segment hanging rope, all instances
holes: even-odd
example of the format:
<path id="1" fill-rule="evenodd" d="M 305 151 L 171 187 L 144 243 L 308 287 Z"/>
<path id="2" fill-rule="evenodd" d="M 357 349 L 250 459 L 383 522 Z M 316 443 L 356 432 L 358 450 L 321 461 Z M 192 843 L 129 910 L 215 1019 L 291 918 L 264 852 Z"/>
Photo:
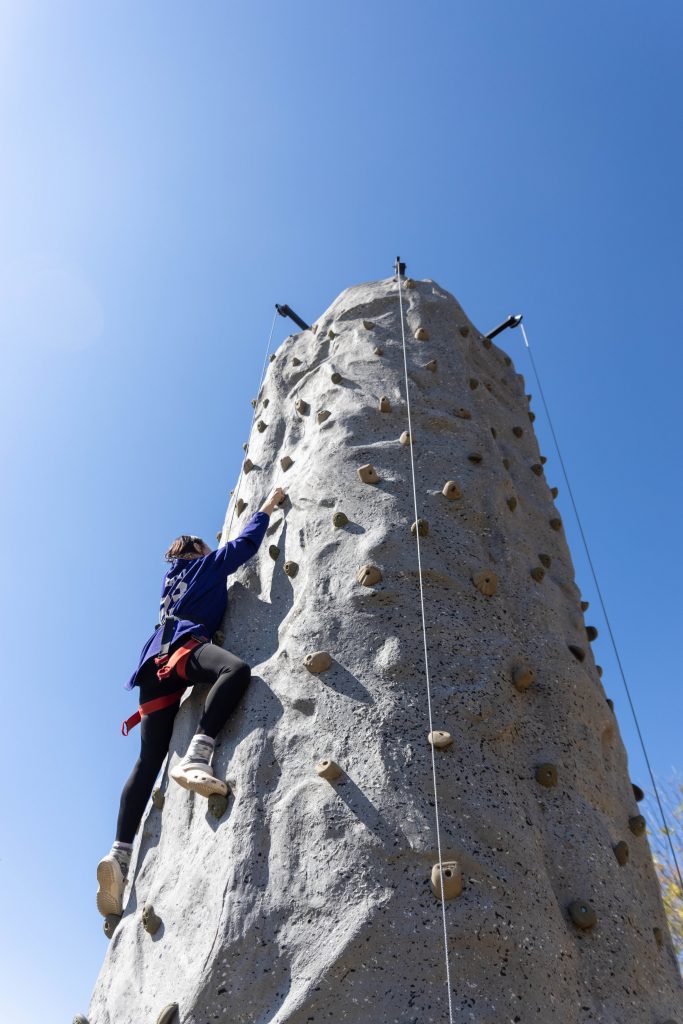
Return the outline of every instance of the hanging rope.
<path id="1" fill-rule="evenodd" d="M 397 272 L 406 395 L 412 487 L 415 522 L 415 530 L 419 579 L 419 587 L 426 683 L 429 726 L 430 735 L 434 733 L 430 686 L 429 663 L 421 558 L 418 508 L 413 447 L 414 438 L 412 425 L 405 330 L 402 297 L 402 279 L 400 271 Z M 435 751 L 434 744 L 430 742 L 435 813 L 435 822 L 439 862 L 445 963 L 448 999 L 449 1023 L 453 1024 L 450 969 L 448 951 L 448 937 L 445 902 L 443 888 L 442 857 Z"/>
<path id="2" fill-rule="evenodd" d="M 579 513 L 548 407 L 526 332 L 523 324 L 520 324 L 523 337 L 529 356 L 559 460 L 590 568 L 592 577 L 597 593 L 628 700 L 660 813 L 662 822 L 681 889 L 683 894 L 683 879 L 671 838 L 671 834 L 655 780 L 636 712 L 603 597 Z"/>
<path id="3" fill-rule="evenodd" d="M 258 405 L 265 376 L 275 324 L 278 314 L 276 308 L 271 326 L 258 389 L 256 403 L 255 401 L 249 435 L 250 442 L 257 411 Z M 225 539 L 226 544 L 230 538 L 230 534 L 236 506 L 239 497 L 239 493 L 244 473 L 244 460 L 243 460 L 233 498 L 232 509 Z M 248 446 L 244 456 L 248 455 Z"/>

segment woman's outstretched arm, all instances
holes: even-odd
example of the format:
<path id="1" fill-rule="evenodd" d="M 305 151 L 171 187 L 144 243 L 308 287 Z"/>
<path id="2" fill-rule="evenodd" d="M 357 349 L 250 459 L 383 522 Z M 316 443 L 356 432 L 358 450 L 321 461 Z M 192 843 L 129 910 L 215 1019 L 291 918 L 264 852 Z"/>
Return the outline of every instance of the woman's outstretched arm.
<path id="1" fill-rule="evenodd" d="M 253 515 L 240 535 L 208 555 L 202 560 L 208 565 L 221 565 L 229 575 L 256 554 L 265 534 L 269 522 L 270 516 L 275 509 L 285 498 L 285 493 L 282 488 L 276 487 L 271 492 L 259 511 Z"/>

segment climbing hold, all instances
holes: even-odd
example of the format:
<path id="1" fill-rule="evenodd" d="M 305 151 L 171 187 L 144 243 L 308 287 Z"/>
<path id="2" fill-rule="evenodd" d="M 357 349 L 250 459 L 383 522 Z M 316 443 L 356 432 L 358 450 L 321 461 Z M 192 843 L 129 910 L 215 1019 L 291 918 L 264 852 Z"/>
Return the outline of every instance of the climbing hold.
<path id="1" fill-rule="evenodd" d="M 497 433 L 496 429 L 492 426 L 490 427 L 491 433 L 494 439 L 497 438 Z"/>
<path id="2" fill-rule="evenodd" d="M 610 698 L 606 698 L 606 702 L 611 711 L 614 713 L 614 703 L 612 699 Z"/>
<path id="3" fill-rule="evenodd" d="M 478 387 L 479 383 L 478 379 L 474 378 L 470 378 L 469 381 L 469 385 L 470 389 L 474 390 Z"/>
<path id="4" fill-rule="evenodd" d="M 483 458 L 480 452 L 472 452 L 467 455 L 468 460 L 474 464 L 480 464 Z"/>
<path id="5" fill-rule="evenodd" d="M 333 525 L 338 528 L 342 527 L 348 524 L 349 520 L 347 515 L 342 511 L 338 511 L 333 514 Z"/>
<path id="6" fill-rule="evenodd" d="M 246 441 L 242 446 L 244 451 L 246 452 L 248 449 L 248 444 Z"/>
<path id="7" fill-rule="evenodd" d="M 291 560 L 287 560 L 284 564 L 284 571 L 290 578 L 294 578 L 298 574 L 299 566 L 296 562 Z"/>
<path id="8" fill-rule="evenodd" d="M 365 564 L 359 569 L 357 575 L 357 582 L 362 585 L 368 587 L 373 586 L 382 580 L 382 575 L 381 571 L 378 567 L 371 564 Z"/>
<path id="9" fill-rule="evenodd" d="M 568 911 L 573 923 L 583 930 L 587 930 L 593 927 L 597 922 L 597 915 L 593 909 L 587 901 L 580 900 L 576 900 L 571 902 L 568 907 Z"/>
<path id="10" fill-rule="evenodd" d="M 406 278 L 404 282 L 405 289 L 406 288 L 411 288 L 411 289 L 416 287 L 416 283 L 414 279 Z"/>
<path id="11" fill-rule="evenodd" d="M 209 811 L 215 819 L 219 819 L 224 815 L 228 805 L 228 796 L 221 793 L 212 793 L 208 799 L 208 809 Z"/>
<path id="12" fill-rule="evenodd" d="M 320 424 L 324 422 L 329 418 L 331 414 L 329 410 L 322 409 L 318 411 L 316 418 L 318 423 Z"/>
<path id="13" fill-rule="evenodd" d="M 557 784 L 557 769 L 555 765 L 550 763 L 544 763 L 536 767 L 535 778 L 538 783 L 546 788 L 554 788 Z"/>
<path id="14" fill-rule="evenodd" d="M 634 797 L 637 802 L 641 802 L 645 798 L 645 794 L 641 787 L 640 787 L 634 783 L 631 783 Z"/>
<path id="15" fill-rule="evenodd" d="M 248 458 L 244 461 L 243 468 L 244 473 L 249 473 L 254 467 L 254 463 Z"/>
<path id="16" fill-rule="evenodd" d="M 527 690 L 532 685 L 535 680 L 535 673 L 533 669 L 528 666 L 519 666 L 513 670 L 513 684 L 518 691 L 523 692 Z"/>
<path id="17" fill-rule="evenodd" d="M 296 366 L 301 365 L 301 361 L 298 357 L 294 356 L 292 359 L 292 364 Z"/>
<path id="18" fill-rule="evenodd" d="M 413 536 L 418 535 L 421 537 L 427 536 L 429 532 L 429 526 L 428 521 L 420 518 L 411 525 L 411 532 Z"/>
<path id="19" fill-rule="evenodd" d="M 429 340 L 429 335 L 426 329 L 420 326 L 415 332 L 415 339 L 419 341 L 424 341 Z"/>
<path id="20" fill-rule="evenodd" d="M 537 582 L 541 582 L 544 578 L 545 572 L 544 568 L 541 566 L 536 566 L 531 569 L 531 575 Z"/>
<path id="21" fill-rule="evenodd" d="M 530 422 L 534 422 L 536 417 L 534 412 L 529 412 L 528 415 Z"/>
<path id="22" fill-rule="evenodd" d="M 517 505 L 517 499 L 513 496 L 506 499 L 508 507 L 513 512 Z"/>
<path id="23" fill-rule="evenodd" d="M 287 471 L 294 463 L 294 462 L 289 455 L 286 455 L 280 459 L 280 464 L 283 471 Z"/>
<path id="24" fill-rule="evenodd" d="M 641 815 L 638 815 L 629 817 L 629 828 L 634 835 L 639 836 L 645 833 L 646 827 L 646 819 Z"/>
<path id="25" fill-rule="evenodd" d="M 247 506 L 247 502 L 242 499 L 243 498 L 238 498 L 236 505 L 236 512 L 239 517 Z"/>
<path id="26" fill-rule="evenodd" d="M 329 781 L 333 781 L 337 779 L 342 775 L 342 771 L 337 763 L 330 759 L 324 759 L 316 764 L 316 772 L 320 777 Z"/>
<path id="27" fill-rule="evenodd" d="M 558 517 L 554 517 L 549 520 L 549 524 L 553 530 L 558 531 L 562 530 L 562 520 Z"/>
<path id="28" fill-rule="evenodd" d="M 545 464 L 547 461 L 547 457 L 540 455 L 540 460 L 541 464 Z"/>
<path id="29" fill-rule="evenodd" d="M 592 641 L 596 639 L 598 635 L 598 629 L 594 626 L 590 625 L 586 627 L 586 634 L 589 641 Z"/>
<path id="30" fill-rule="evenodd" d="M 621 867 L 627 863 L 629 856 L 629 848 L 627 843 L 622 840 L 613 846 L 613 850 L 616 860 Z"/>
<path id="31" fill-rule="evenodd" d="M 509 471 L 510 463 L 508 458 L 503 458 L 502 461 L 503 466 Z"/>
<path id="32" fill-rule="evenodd" d="M 469 334 L 469 327 L 466 325 L 464 325 L 459 327 L 459 333 L 460 333 L 462 337 L 467 337 Z"/>
<path id="33" fill-rule="evenodd" d="M 391 411 L 391 406 L 389 398 L 385 395 L 380 397 L 379 404 L 379 412 L 387 413 Z"/>
<path id="34" fill-rule="evenodd" d="M 275 561 L 279 557 L 280 553 L 280 549 L 276 544 L 271 544 L 268 549 L 270 557 Z"/>
<path id="35" fill-rule="evenodd" d="M 578 661 L 583 662 L 585 658 L 585 653 L 584 649 L 577 645 L 569 644 L 568 648 Z"/>
<path id="36" fill-rule="evenodd" d="M 155 935 L 161 926 L 162 922 L 161 918 L 156 914 L 151 904 L 147 904 L 143 906 L 142 913 L 142 924 L 144 929 L 151 935 Z"/>
<path id="37" fill-rule="evenodd" d="M 519 426 L 514 426 L 512 429 L 513 434 L 517 437 L 520 438 L 523 434 L 523 429 Z"/>
<path id="38" fill-rule="evenodd" d="M 538 476 L 542 475 L 543 471 L 543 467 L 540 463 L 536 463 L 531 466 L 531 471 L 535 473 Z"/>
<path id="39" fill-rule="evenodd" d="M 403 445 L 411 445 L 412 441 L 411 435 L 409 431 L 403 431 L 399 438 L 399 442 Z"/>
<path id="40" fill-rule="evenodd" d="M 363 326 L 366 330 L 370 330 L 374 329 L 375 325 L 373 321 L 369 320 L 362 320 Z"/>
<path id="41" fill-rule="evenodd" d="M 103 930 L 108 939 L 111 939 L 121 919 L 122 915 L 110 914 L 104 918 L 103 925 Z"/>
<path id="42" fill-rule="evenodd" d="M 601 665 L 596 665 L 596 671 L 599 676 L 602 677 L 603 673 L 603 669 Z"/>
<path id="43" fill-rule="evenodd" d="M 512 362 L 511 357 L 507 356 L 509 355 L 504 355 L 504 360 L 506 365 L 510 366 Z"/>
<path id="44" fill-rule="evenodd" d="M 449 732 L 441 730 L 434 730 L 428 734 L 428 741 L 435 749 L 444 749 L 453 743 L 452 737 Z"/>
<path id="45" fill-rule="evenodd" d="M 538 557 L 542 564 L 545 568 L 549 568 L 551 564 L 551 556 L 541 553 Z"/>
<path id="46" fill-rule="evenodd" d="M 459 407 L 461 408 L 456 409 L 454 415 L 460 418 L 467 419 L 471 419 L 471 412 L 467 409 L 463 407 Z"/>
<path id="47" fill-rule="evenodd" d="M 589 602 L 587 601 L 582 600 L 580 603 L 581 610 L 584 612 L 588 609 L 589 606 Z"/>
<path id="48" fill-rule="evenodd" d="M 90 1024 L 85 1016 L 78 1014 L 73 1019 L 72 1024 Z"/>
<path id="49" fill-rule="evenodd" d="M 333 384 L 338 384 L 342 381 L 342 376 L 339 372 L 335 371 L 331 375 L 331 380 Z"/>
<path id="50" fill-rule="evenodd" d="M 216 539 L 219 543 L 220 542 L 223 534 L 223 531 L 221 530 L 216 533 Z"/>
<path id="51" fill-rule="evenodd" d="M 551 494 L 553 498 L 557 498 L 559 492 L 557 487 L 552 487 L 551 490 Z M 555 527 L 554 528 L 558 529 L 561 527 Z"/>
<path id="52" fill-rule="evenodd" d="M 484 336 L 482 339 L 482 343 L 483 345 L 486 349 L 490 349 L 492 346 L 492 340 Z"/>
<path id="53" fill-rule="evenodd" d="M 446 482 L 442 490 L 443 495 L 450 500 L 455 500 L 462 497 L 462 493 L 457 483 L 451 480 Z"/>
<path id="54" fill-rule="evenodd" d="M 432 372 L 436 372 L 437 368 L 437 360 L 433 359 L 426 364 L 424 368 L 429 370 Z"/>
<path id="55" fill-rule="evenodd" d="M 318 674 L 328 670 L 332 663 L 332 659 L 328 653 L 324 651 L 319 651 L 308 654 L 304 660 L 304 665 L 311 673 Z"/>
<path id="56" fill-rule="evenodd" d="M 272 353 L 269 358 L 269 361 L 272 362 L 276 359 L 276 354 L 274 353 Z"/>
<path id="57" fill-rule="evenodd" d="M 662 928 L 656 926 L 652 928 L 655 941 L 658 948 L 662 948 L 664 940 Z M 674 1024 L 674 1022 L 665 1022 L 665 1024 Z M 73 1023 L 76 1024 L 76 1021 Z"/>
<path id="58" fill-rule="evenodd" d="M 257 404 L 258 399 L 252 399 L 251 402 L 252 407 L 255 408 Z"/>
<path id="59" fill-rule="evenodd" d="M 453 861 L 433 865 L 431 876 L 432 890 L 437 898 L 447 900 L 455 898 L 461 894 L 463 886 L 462 881 L 462 874 L 458 862 Z"/>
<path id="60" fill-rule="evenodd" d="M 484 382 L 484 385 L 486 389 L 490 392 L 493 390 L 492 385 L 490 382 Z"/>
<path id="61" fill-rule="evenodd" d="M 260 420 L 256 423 L 256 427 L 259 432 L 263 432 L 267 429 L 267 425 L 264 421 Z"/>
<path id="62" fill-rule="evenodd" d="M 295 408 L 296 412 L 300 415 L 307 415 L 310 411 L 310 405 L 300 397 L 295 402 Z"/>
<path id="63" fill-rule="evenodd" d="M 384 349 L 378 346 L 373 349 L 373 352 L 376 356 L 380 357 L 384 355 Z"/>
<path id="64" fill-rule="evenodd" d="M 365 464 L 357 469 L 357 473 L 361 481 L 367 484 L 376 484 L 379 482 L 380 478 L 377 472 L 371 464 Z"/>
<path id="65" fill-rule="evenodd" d="M 472 578 L 475 585 L 480 592 L 486 596 L 492 596 L 497 592 L 498 579 L 496 574 L 489 570 L 485 570 L 476 574 Z"/>
<path id="66" fill-rule="evenodd" d="M 153 806 L 158 810 L 162 811 L 165 801 L 165 796 L 163 792 L 159 788 L 155 788 L 152 792 L 151 798 Z"/>
<path id="67" fill-rule="evenodd" d="M 156 1024 L 170 1024 L 178 1010 L 178 1003 L 172 1003 L 163 1008 L 157 1019 Z"/>

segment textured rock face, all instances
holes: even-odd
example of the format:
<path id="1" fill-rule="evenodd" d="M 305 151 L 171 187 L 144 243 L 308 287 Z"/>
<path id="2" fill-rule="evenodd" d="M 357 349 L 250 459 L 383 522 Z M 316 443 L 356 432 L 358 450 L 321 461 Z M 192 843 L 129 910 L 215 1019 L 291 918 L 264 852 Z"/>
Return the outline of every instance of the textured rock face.
<path id="1" fill-rule="evenodd" d="M 570 557 L 535 439 L 523 380 L 497 345 L 484 341 L 453 297 L 429 280 L 404 286 L 413 436 L 408 436 L 397 281 L 390 279 L 346 290 L 310 330 L 288 338 L 267 371 L 248 452 L 252 464 L 239 489 L 246 508 L 233 519 L 232 537 L 276 482 L 289 492 L 257 556 L 232 578 L 225 645 L 252 664 L 252 685 L 221 737 L 215 769 L 233 788 L 227 812 L 218 820 L 203 799 L 162 780 L 163 808 L 150 806 L 140 831 L 131 899 L 109 948 L 88 1015 L 91 1024 L 153 1024 L 164 1005 L 176 1001 L 182 1024 L 302 1024 L 340 1020 L 352 1024 L 421 1024 L 448 1021 L 441 904 L 431 881 L 438 858 L 431 757 L 435 756 L 443 861 L 453 862 L 454 897 L 444 903 L 454 1018 L 459 1024 L 637 1022 L 659 1024 L 679 1012 L 683 994 L 646 835 L 634 835 L 628 822 L 638 814 L 618 728 L 593 660 Z M 416 552 L 418 532 L 422 558 L 434 732 L 430 745 Z M 170 759 L 183 754 L 197 719 L 200 695 L 194 693 L 179 712 Z M 143 905 L 152 904 L 162 923 L 153 936 L 140 924 Z M 415 525 L 410 476 L 411 448 L 416 464 L 419 529 Z"/>

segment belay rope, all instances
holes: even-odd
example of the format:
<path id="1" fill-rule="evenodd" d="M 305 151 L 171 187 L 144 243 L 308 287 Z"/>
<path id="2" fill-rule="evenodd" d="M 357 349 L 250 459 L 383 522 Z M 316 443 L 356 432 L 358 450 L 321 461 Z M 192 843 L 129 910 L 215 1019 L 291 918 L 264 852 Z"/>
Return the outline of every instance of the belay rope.
<path id="1" fill-rule="evenodd" d="M 682 895 L 683 895 L 683 878 L 671 837 L 671 831 L 668 824 L 650 762 L 621 659 L 614 636 L 590 551 L 559 444 L 550 414 L 524 325 L 519 323 L 544 408 L 576 520 L 608 632 L 632 714 L 660 813 L 664 832 L 666 836 L 677 875 Z"/>
<path id="2" fill-rule="evenodd" d="M 414 438 L 412 427 L 406 341 L 402 296 L 402 268 L 397 258 L 396 269 L 397 276 L 404 366 L 411 474 L 415 524 L 420 601 L 424 655 L 429 728 L 431 739 L 434 734 L 430 686 L 429 663 L 420 543 L 420 536 L 413 445 Z M 449 1024 L 453 1024 L 450 968 L 448 952 L 448 936 L 445 901 L 443 887 L 443 868 L 437 782 L 435 749 L 434 744 L 430 742 L 435 815 L 435 822 L 439 867 L 439 880 L 441 891 L 441 900 L 446 978 L 448 1001 Z"/>

